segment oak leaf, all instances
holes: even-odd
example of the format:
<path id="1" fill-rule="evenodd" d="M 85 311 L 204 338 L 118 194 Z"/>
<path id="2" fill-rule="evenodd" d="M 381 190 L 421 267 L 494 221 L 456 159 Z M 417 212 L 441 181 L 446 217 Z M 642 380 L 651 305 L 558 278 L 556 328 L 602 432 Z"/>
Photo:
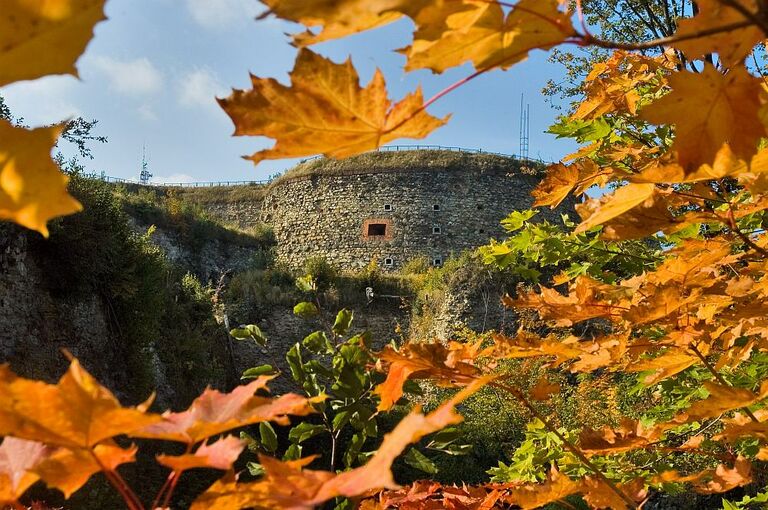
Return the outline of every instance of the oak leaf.
<path id="1" fill-rule="evenodd" d="M 237 459 L 245 446 L 245 442 L 238 438 L 230 435 L 219 439 L 210 444 L 202 443 L 194 453 L 179 455 L 181 456 L 158 455 L 157 460 L 160 464 L 170 468 L 176 472 L 180 472 L 196 468 L 210 468 L 222 470 L 229 470 Z"/>
<path id="2" fill-rule="evenodd" d="M 0 366 L 0 435 L 12 435 L 18 438 L 42 442 L 54 446 L 61 446 L 74 449 L 82 448 L 89 449 L 112 437 L 131 433 L 162 420 L 160 416 L 146 413 L 144 409 L 122 407 L 112 393 L 101 385 L 74 360 L 67 371 L 55 385 L 18 377 L 5 365 Z"/>
<path id="3" fill-rule="evenodd" d="M 761 105 L 762 82 L 750 75 L 744 67 L 733 68 L 727 74 L 723 74 L 710 65 L 706 65 L 701 73 L 681 71 L 672 74 L 669 78 L 671 92 L 645 107 L 639 114 L 642 119 L 657 125 L 675 124 L 675 139 L 671 149 L 677 152 L 679 163 L 686 168 L 712 163 L 723 144 L 728 143 L 735 156 L 740 159 L 749 160 L 757 151 L 758 141 L 765 135 L 766 130 L 758 115 Z"/>
<path id="4" fill-rule="evenodd" d="M 32 470 L 48 457 L 53 450 L 42 443 L 9 437 L 5 437 L 0 445 L 0 505 L 10 504 L 18 500 L 28 488 L 34 484 L 39 478 Z"/>
<path id="5" fill-rule="evenodd" d="M 419 39 L 418 32 L 411 47 L 400 50 L 409 58 L 405 68 L 409 71 L 426 68 L 438 73 L 470 61 L 478 71 L 496 68 L 506 69 L 526 58 L 529 51 L 536 49 L 549 49 L 560 44 L 570 37 L 577 35 L 571 23 L 569 15 L 559 10 L 558 0 L 521 0 L 511 7 L 510 13 L 505 14 L 500 4 L 493 2 L 469 2 L 475 9 L 452 14 L 446 19 L 447 30 L 443 31 L 439 39 Z"/>
<path id="6" fill-rule="evenodd" d="M 138 437 L 168 440 L 194 444 L 232 429 L 261 422 L 268 421 L 284 424 L 289 422 L 288 415 L 303 416 L 315 412 L 312 406 L 313 401 L 295 394 L 287 394 L 273 398 L 254 395 L 258 390 L 265 389 L 267 384 L 274 376 L 260 376 L 249 384 L 239 386 L 229 393 L 225 394 L 209 388 L 193 401 L 186 411 L 176 413 L 168 411 L 162 415 L 162 421 L 147 426 L 130 434 L 133 437 Z"/>
<path id="7" fill-rule="evenodd" d="M 5 0 L 0 14 L 0 87 L 21 80 L 30 80 L 53 74 L 77 74 L 75 63 L 93 36 L 93 28 L 100 21 L 106 19 L 103 12 L 105 0 L 63 0 L 49 1 Z M 5 135 L 0 135 L 2 141 Z"/>
<path id="8" fill-rule="evenodd" d="M 49 156 L 62 130 L 61 126 L 30 129 L 13 126 L 10 122 L 0 119 L 0 219 L 10 220 L 48 236 L 47 221 L 55 217 L 75 213 L 83 208 L 67 191 L 68 177 L 64 175 Z"/>
<path id="9" fill-rule="evenodd" d="M 350 60 L 342 64 L 337 64 L 305 48 L 299 52 L 291 76 L 291 87 L 285 86 L 273 79 L 251 77 L 253 87 L 250 91 L 234 90 L 230 97 L 217 100 L 235 124 L 235 136 L 266 136 L 277 140 L 274 146 L 247 157 L 256 164 L 263 160 L 307 156 L 321 153 L 329 157 L 342 158 L 375 149 L 391 140 L 402 137 L 422 138 L 445 123 L 449 117 L 438 119 L 424 112 L 421 88 L 415 91 L 393 106 L 388 98 L 383 74 L 378 70 L 366 88 L 360 88 L 358 75 Z"/>

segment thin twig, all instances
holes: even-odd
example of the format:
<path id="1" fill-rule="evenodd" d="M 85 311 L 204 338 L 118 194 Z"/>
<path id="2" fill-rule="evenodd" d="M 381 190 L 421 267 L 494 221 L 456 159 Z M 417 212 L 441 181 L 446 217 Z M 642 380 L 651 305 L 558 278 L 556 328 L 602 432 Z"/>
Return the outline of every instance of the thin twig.
<path id="1" fill-rule="evenodd" d="M 697 356 L 707 369 L 720 384 L 727 387 L 731 387 L 731 385 L 719 374 L 700 351 L 697 346 L 691 344 L 689 347 L 692 352 Z M 742 408 L 754 423 L 760 423 L 756 416 L 746 407 Z"/>
<path id="2" fill-rule="evenodd" d="M 553 425 L 534 407 L 522 392 L 516 388 L 497 382 L 491 382 L 490 385 L 506 391 L 512 395 L 522 403 L 534 417 L 542 422 L 548 430 L 554 434 L 563 444 L 566 449 L 574 455 L 588 468 L 594 473 L 597 478 L 605 484 L 608 488 L 622 499 L 631 509 L 637 509 L 638 507 L 635 501 L 627 495 L 620 489 L 609 479 L 576 447 Z"/>
<path id="3" fill-rule="evenodd" d="M 751 12 L 751 11 L 737 1 L 733 0 L 719 0 L 724 4 L 738 12 L 753 24 L 758 26 L 767 36 L 768 34 L 768 23 L 756 13 Z"/>
<path id="4" fill-rule="evenodd" d="M 608 49 L 619 49 L 631 51 L 635 50 L 650 49 L 662 46 L 668 46 L 678 42 L 702 38 L 717 34 L 733 31 L 753 25 L 751 21 L 746 20 L 716 27 L 713 27 L 681 35 L 675 35 L 644 42 L 636 43 L 623 43 L 615 41 L 608 41 L 587 34 L 583 34 L 578 38 L 566 42 L 583 46 L 596 46 Z"/>
<path id="5" fill-rule="evenodd" d="M 100 468 L 111 485 L 118 491 L 128 507 L 129 510 L 144 510 L 144 507 L 137 496 L 117 472 L 106 467 L 101 460 L 92 449 L 88 450 L 95 462 Z"/>

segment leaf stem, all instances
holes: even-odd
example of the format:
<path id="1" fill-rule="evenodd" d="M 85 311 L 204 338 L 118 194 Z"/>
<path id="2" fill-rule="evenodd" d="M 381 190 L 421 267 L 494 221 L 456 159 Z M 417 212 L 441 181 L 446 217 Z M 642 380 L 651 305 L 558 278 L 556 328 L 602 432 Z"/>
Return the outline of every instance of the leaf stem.
<path id="1" fill-rule="evenodd" d="M 574 455 L 587 467 L 612 491 L 622 499 L 631 509 L 638 509 L 637 503 L 620 489 L 609 479 L 575 446 L 553 425 L 537 410 L 520 390 L 511 386 L 496 382 L 490 382 L 489 385 L 493 386 L 506 391 L 512 395 L 522 403 L 532 415 L 543 423 L 547 429 L 555 435 L 562 442 L 566 449 Z"/>
<path id="2" fill-rule="evenodd" d="M 131 489 L 122 477 L 115 471 L 107 468 L 98 457 L 93 449 L 89 449 L 88 451 L 109 482 L 120 494 L 126 503 L 129 510 L 144 510 L 144 507 L 136 494 Z"/>

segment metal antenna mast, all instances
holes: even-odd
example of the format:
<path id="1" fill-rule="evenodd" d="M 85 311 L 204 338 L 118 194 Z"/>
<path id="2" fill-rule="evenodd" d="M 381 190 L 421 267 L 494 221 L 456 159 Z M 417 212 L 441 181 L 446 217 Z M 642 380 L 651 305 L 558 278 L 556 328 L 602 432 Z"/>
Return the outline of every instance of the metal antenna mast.
<path id="1" fill-rule="evenodd" d="M 148 162 L 146 156 L 146 148 L 147 147 L 143 146 L 143 150 L 141 167 L 140 178 L 140 183 L 143 185 L 148 185 L 150 180 L 154 175 L 148 171 Z"/>
<path id="2" fill-rule="evenodd" d="M 525 105 L 524 100 L 524 95 L 521 94 L 520 126 L 519 142 L 520 154 L 521 159 L 528 160 L 529 158 L 530 123 L 530 104 Z"/>

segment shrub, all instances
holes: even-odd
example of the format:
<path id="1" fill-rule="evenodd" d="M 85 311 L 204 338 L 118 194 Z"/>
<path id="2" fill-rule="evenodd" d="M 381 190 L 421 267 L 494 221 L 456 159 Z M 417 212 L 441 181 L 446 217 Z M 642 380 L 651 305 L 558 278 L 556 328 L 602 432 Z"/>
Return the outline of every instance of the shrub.
<path id="1" fill-rule="evenodd" d="M 322 292 L 328 290 L 334 283 L 338 276 L 338 271 L 324 256 L 313 256 L 304 261 L 303 268 L 303 272 L 312 276 L 317 286 L 318 291 Z"/>

